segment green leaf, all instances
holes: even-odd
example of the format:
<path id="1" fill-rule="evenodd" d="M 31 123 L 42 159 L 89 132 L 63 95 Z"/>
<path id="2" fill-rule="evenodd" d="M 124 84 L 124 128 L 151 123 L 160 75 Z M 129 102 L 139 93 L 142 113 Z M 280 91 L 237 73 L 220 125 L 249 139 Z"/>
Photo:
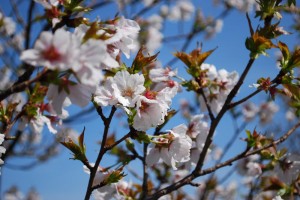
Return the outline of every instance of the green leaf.
<path id="1" fill-rule="evenodd" d="M 278 42 L 278 46 L 281 52 L 282 52 L 282 57 L 283 55 L 284 60 L 288 60 L 290 57 L 290 53 L 287 45 L 284 43 L 280 41 Z"/>
<path id="2" fill-rule="evenodd" d="M 134 144 L 129 138 L 125 140 L 127 149 L 131 151 L 134 150 Z"/>
<path id="3" fill-rule="evenodd" d="M 60 143 L 70 150 L 73 154 L 73 158 L 70 158 L 76 160 L 87 161 L 87 159 L 85 153 L 85 146 L 83 142 L 84 140 L 84 135 L 85 127 L 83 131 L 81 134 L 78 138 L 78 142 L 79 144 L 74 143 L 74 141 L 70 138 L 69 137 L 68 141 L 62 142 Z"/>
<path id="4" fill-rule="evenodd" d="M 144 132 L 137 132 L 135 135 L 134 139 L 135 139 L 140 143 L 150 143 L 151 141 L 151 136 L 148 135 Z"/>
<path id="5" fill-rule="evenodd" d="M 289 93 L 291 98 L 292 98 L 299 102 L 300 100 L 300 86 L 293 84 L 283 84 L 283 86 Z"/>
<path id="6" fill-rule="evenodd" d="M 122 173 L 122 169 L 121 169 L 111 172 L 105 180 L 105 183 L 110 184 L 119 182 L 122 178 L 126 176 L 124 173 L 123 171 Z"/>

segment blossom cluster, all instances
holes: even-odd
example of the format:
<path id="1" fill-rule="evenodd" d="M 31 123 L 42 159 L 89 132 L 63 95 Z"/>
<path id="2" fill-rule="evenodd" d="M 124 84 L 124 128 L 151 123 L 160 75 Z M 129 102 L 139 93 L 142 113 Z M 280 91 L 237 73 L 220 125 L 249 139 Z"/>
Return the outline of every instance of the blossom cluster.
<path id="1" fill-rule="evenodd" d="M 4 99 L 0 104 L 1 127 L 4 131 L 0 135 L 0 166 L 5 162 L 1 158 L 2 154 L 7 153 L 3 145 L 4 140 L 15 140 L 14 134 L 9 133 L 14 129 L 20 133 L 12 147 L 29 143 L 33 146 L 41 142 L 43 128 L 47 126 L 48 130 L 56 136 L 54 143 L 61 143 L 73 153 L 73 159 L 82 162 L 85 172 L 90 175 L 86 198 L 93 194 L 95 199 L 142 199 L 158 195 L 158 199 L 173 199 L 173 193 L 162 197 L 166 186 L 169 190 L 173 185 L 165 186 L 166 182 L 177 182 L 182 180 L 181 184 L 195 185 L 203 200 L 214 194 L 214 198 L 227 199 L 234 197 L 238 189 L 235 181 L 225 186 L 213 175 L 200 184 L 189 181 L 183 177 L 194 179 L 208 172 L 214 173 L 219 168 L 229 165 L 238 160 L 237 172 L 245 177 L 244 184 L 252 188 L 253 180 L 277 164 L 289 170 L 295 164 L 284 158 L 285 150 L 276 150 L 277 141 L 256 132 L 246 131 L 248 137 L 242 141 L 248 146 L 244 153 L 221 163 L 234 139 L 229 142 L 224 151 L 215 144 L 213 138 L 220 122 L 227 112 L 257 93 L 251 94 L 240 101 L 232 103 L 248 72 L 255 60 L 269 48 L 278 48 L 283 55 L 282 63 L 287 63 L 274 80 L 274 89 L 284 82 L 282 94 L 299 100 L 298 88 L 291 68 L 299 65 L 299 51 L 291 52 L 284 43 L 273 44 L 270 40 L 277 37 L 275 33 L 280 27 L 272 23 L 272 15 L 277 15 L 280 2 L 268 5 L 264 0 L 258 1 L 250 0 L 244 1 L 236 0 L 214 1 L 226 5 L 219 18 L 208 17 L 189 0 L 178 0 L 162 3 L 152 0 L 135 1 L 129 0 L 108 2 L 117 3 L 124 11 L 125 16 L 132 16 L 125 12 L 128 5 L 146 6 L 142 13 L 157 5 L 158 14 L 150 14 L 145 18 L 133 17 L 136 21 L 119 16 L 107 21 L 97 19 L 94 23 L 83 17 L 82 13 L 90 11 L 94 2 L 86 2 L 75 0 L 33 0 L 31 4 L 38 3 L 43 7 L 45 14 L 33 20 L 32 25 L 40 19 L 47 19 L 47 26 L 42 31 L 30 49 L 31 41 L 26 41 L 23 48 L 22 34 L 16 34 L 16 23 L 0 12 L 0 36 L 11 40 L 2 42 L 14 46 L 14 50 L 20 55 L 22 70 L 15 72 L 18 78 L 15 82 L 11 81 L 12 71 L 6 67 L 0 70 L 0 89 Z M 254 34 L 249 15 L 247 17 L 251 35 L 246 41 L 246 47 L 250 52 L 249 62 L 240 78 L 236 71 L 230 72 L 224 69 L 217 70 L 215 65 L 204 63 L 206 59 L 214 50 L 202 52 L 200 47 L 189 53 L 178 52 L 173 55 L 185 63 L 187 73 L 192 77 L 188 81 L 178 76 L 178 70 L 155 61 L 159 53 L 153 55 L 167 40 L 187 39 L 186 45 L 199 33 L 204 32 L 206 39 L 222 31 L 223 23 L 222 19 L 234 8 L 247 13 L 256 6 L 271 6 L 267 15 L 263 12 L 265 8 L 256 13 L 256 17 L 266 18 L 265 23 L 268 30 L 259 26 Z M 71 104 L 83 108 L 92 103 L 92 109 L 97 111 L 103 123 L 102 141 L 95 164 L 89 161 L 84 139 L 85 128 L 79 136 L 73 129 L 66 127 Z M 257 116 L 262 124 L 269 123 L 279 108 L 274 102 L 269 101 L 258 106 L 252 103 L 245 104 L 241 112 L 236 115 L 233 109 L 233 116 L 237 121 L 242 114 L 245 121 L 241 127 L 236 123 L 236 137 L 245 125 Z M 196 106 L 182 105 L 184 116 L 188 121 L 163 131 L 177 111 L 171 107 L 176 95 L 181 91 L 181 85 L 196 94 Z M 187 33 L 183 30 L 179 35 L 164 38 L 165 22 L 186 21 L 193 19 L 191 32 Z M 129 168 L 129 162 L 139 162 L 143 165 L 144 175 L 142 185 L 121 180 Z M 110 133 L 114 117 L 125 116 L 128 133 Z M 5 193 L 5 199 L 25 199 L 15 187 Z M 104 169 L 103 159 L 107 154 L 116 155 L 118 161 Z M 43 161 L 58 152 L 54 145 L 48 151 L 46 156 L 37 156 L 36 160 Z M 209 158 L 213 158 L 214 166 L 205 170 L 206 164 Z M 39 195 L 33 190 L 27 199 L 39 199 Z M 132 52 L 139 50 L 130 67 L 126 61 L 131 62 Z M 290 109 L 286 117 L 292 121 L 295 117 Z M 112 107 L 110 115 L 106 116 L 104 107 Z M 178 197 L 189 199 L 189 194 L 181 195 L 178 189 Z M 272 165 L 262 165 L 266 156 Z M 30 36 L 32 27 L 28 26 L 25 35 Z M 267 198 L 282 199 L 273 193 Z M 257 152 L 261 147 L 260 156 L 252 154 Z M 0 56 L 6 50 L 0 47 Z M 25 89 L 27 96 L 26 101 L 23 96 Z M 139 148 L 143 145 L 142 154 Z M 144 55 L 146 49 L 149 56 Z M 264 88 L 258 87 L 256 92 Z M 183 45 L 182 51 L 188 46 Z M 152 179 L 153 174 L 157 180 Z M 292 5 L 293 1 L 287 3 Z"/>
<path id="2" fill-rule="evenodd" d="M 259 117 L 261 125 L 262 124 L 266 124 L 270 122 L 275 114 L 279 109 L 278 105 L 276 105 L 273 101 L 269 101 L 263 103 L 259 106 L 251 102 L 245 104 L 242 111 L 245 121 L 250 121 L 254 119 L 257 115 Z"/>
<path id="3" fill-rule="evenodd" d="M 205 63 L 201 65 L 201 69 L 203 72 L 202 84 L 205 88 L 204 89 L 204 94 L 206 97 L 208 101 L 208 105 L 209 105 L 212 112 L 217 113 L 221 110 L 228 95 L 233 88 L 237 82 L 239 77 L 238 73 L 236 71 L 232 72 L 229 72 L 224 69 L 221 69 L 217 71 L 216 67 L 213 65 L 207 64 Z M 204 112 L 207 108 L 203 96 L 199 96 L 199 100 L 200 102 L 201 108 Z"/>
<path id="4" fill-rule="evenodd" d="M 73 104 L 83 107 L 88 104 L 99 86 L 99 84 L 103 79 L 102 71 L 119 67 L 120 63 L 117 61 L 117 57 L 121 51 L 128 59 L 130 56 L 130 51 L 136 49 L 135 39 L 140 29 L 139 25 L 134 21 L 121 17 L 115 20 L 114 24 L 103 24 L 94 35 L 99 35 L 99 39 L 89 38 L 90 31 L 95 28 L 96 24 L 89 26 L 85 25 L 81 25 L 72 32 L 62 29 L 58 29 L 55 33 L 47 32 L 42 32 L 35 44 L 33 49 L 29 49 L 22 52 L 21 56 L 21 60 L 35 67 L 43 67 L 48 70 L 55 71 L 61 75 L 51 82 L 47 90 L 46 95 L 48 99 L 48 103 L 40 105 L 35 118 L 29 120 L 39 120 L 38 124 L 42 125 L 43 123 L 47 124 L 51 132 L 56 133 L 56 130 L 51 125 L 51 119 L 56 118 L 65 119 L 68 115 L 67 111 L 63 108 Z M 44 110 L 50 113 L 50 118 L 42 115 Z M 107 39 L 100 39 L 103 37 Z"/>
<path id="5" fill-rule="evenodd" d="M 178 166 L 182 166 L 183 164 L 188 168 L 197 163 L 200 154 L 205 143 L 209 128 L 208 123 L 207 123 L 203 114 L 192 116 L 188 125 L 182 124 L 179 125 L 170 130 L 165 133 L 153 138 L 153 143 L 149 149 L 146 161 L 148 166 L 153 166 L 161 160 L 162 161 L 176 170 Z"/>
<path id="6" fill-rule="evenodd" d="M 120 105 L 125 109 L 129 116 L 133 116 L 133 127 L 139 131 L 145 131 L 152 127 L 155 127 L 162 124 L 172 101 L 172 98 L 176 95 L 179 86 L 178 83 L 170 79 L 171 78 L 168 73 L 160 73 L 162 69 L 158 70 L 153 68 L 150 72 L 150 77 L 155 84 L 154 89 L 147 88 L 144 86 L 145 82 L 145 77 L 141 74 L 130 74 L 127 70 L 122 70 L 116 73 L 114 77 L 110 77 L 105 80 L 104 87 L 99 87 L 94 96 L 94 100 L 99 106 L 116 105 Z M 160 78 L 154 75 L 161 76 Z"/>

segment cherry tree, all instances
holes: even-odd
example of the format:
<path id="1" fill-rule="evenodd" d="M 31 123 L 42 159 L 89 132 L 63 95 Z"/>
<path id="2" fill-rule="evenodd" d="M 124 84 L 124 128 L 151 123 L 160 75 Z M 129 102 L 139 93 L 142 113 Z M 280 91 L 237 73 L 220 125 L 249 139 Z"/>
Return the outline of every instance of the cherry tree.
<path id="1" fill-rule="evenodd" d="M 299 32 L 300 22 L 299 9 L 295 0 L 222 0 L 202 2 L 187 0 L 145 0 L 141 1 L 127 0 L 34 0 L 26 1 L 12 0 L 1 5 L 0 20 L 0 78 L 0 165 L 4 168 L 31 169 L 38 165 L 45 165 L 65 148 L 71 155 L 70 166 L 80 163 L 82 168 L 77 174 L 84 173 L 88 180 L 80 185 L 85 191 L 79 199 L 177 199 L 295 199 L 299 197 L 300 165 L 298 128 L 300 124 L 300 97 L 298 69 L 300 65 Z M 218 38 L 226 39 L 224 29 L 232 14 L 240 17 L 229 34 L 239 35 L 243 40 L 231 41 L 229 47 L 223 48 L 212 44 L 218 44 Z M 33 188 L 25 196 L 16 185 L 2 192 L 3 199 L 42 199 L 43 195 Z M 235 63 L 233 68 L 225 69 L 217 62 L 218 55 L 222 62 Z M 234 43 L 240 46 L 238 52 L 229 52 Z M 208 4 L 214 13 L 210 16 L 205 9 Z M 94 125 L 88 124 L 90 115 L 96 121 Z M 4 170 L 3 174 L 9 177 L 15 176 Z M 28 158 L 16 163 L 15 158 Z"/>

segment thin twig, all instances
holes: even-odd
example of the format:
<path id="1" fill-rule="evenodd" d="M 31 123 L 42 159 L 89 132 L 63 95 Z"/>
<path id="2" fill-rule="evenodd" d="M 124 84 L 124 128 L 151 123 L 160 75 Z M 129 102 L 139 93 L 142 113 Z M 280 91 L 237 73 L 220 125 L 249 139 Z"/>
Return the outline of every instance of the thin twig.
<path id="1" fill-rule="evenodd" d="M 210 119 L 212 122 L 215 118 L 215 117 L 208 102 L 206 95 L 204 93 L 202 88 L 201 88 L 196 92 L 201 93 L 199 94 L 203 97 L 206 107 L 207 108 Z"/>
<path id="2" fill-rule="evenodd" d="M 108 133 L 110 124 L 112 120 L 112 118 L 116 110 L 116 108 L 117 107 L 113 106 L 109 115 L 110 116 L 106 118 L 103 114 L 100 105 L 99 107 L 98 105 L 97 110 L 100 116 L 103 121 L 104 125 L 103 138 L 102 137 L 101 147 L 98 155 L 94 166 L 90 171 L 90 176 L 86 192 L 85 199 L 85 200 L 89 200 L 90 197 L 93 190 L 93 182 L 98 169 L 98 167 L 105 153 L 105 145 L 107 138 Z"/>
<path id="3" fill-rule="evenodd" d="M 113 144 L 109 146 L 105 146 L 105 151 L 109 151 L 110 150 L 125 140 L 131 136 L 132 132 L 131 130 L 129 133 L 128 133 L 118 140 Z"/>
<path id="4" fill-rule="evenodd" d="M 23 91 L 33 83 L 38 81 L 44 77 L 48 71 L 46 67 L 43 72 L 39 73 L 36 77 L 30 80 L 24 81 L 20 83 L 16 84 L 15 84 L 11 87 L 6 90 L 2 91 L 0 94 L 0 101 L 4 100 L 5 99 L 12 94 L 17 93 Z"/>
<path id="5" fill-rule="evenodd" d="M 169 186 L 158 191 L 154 194 L 147 198 L 147 200 L 154 200 L 175 190 L 187 184 L 190 184 L 192 180 L 200 176 L 205 176 L 203 175 L 209 174 L 223 167 L 232 165 L 232 163 L 243 158 L 245 158 L 258 153 L 273 146 L 277 145 L 285 141 L 300 125 L 300 121 L 296 124 L 281 137 L 268 145 L 262 147 L 257 149 L 251 150 L 248 148 L 244 151 L 236 156 L 224 162 L 214 166 L 215 167 L 208 168 L 196 174 L 194 173 L 190 174 L 177 182 Z"/>
<path id="6" fill-rule="evenodd" d="M 222 108 L 219 113 L 216 117 L 215 120 L 212 121 L 210 129 L 203 148 L 200 154 L 200 156 L 196 166 L 193 172 L 193 173 L 197 174 L 202 168 L 207 152 L 211 144 L 213 139 L 212 139 L 216 129 L 223 116 L 227 111 L 232 100 L 234 98 L 242 84 L 255 60 L 252 58 L 250 58 L 247 65 L 242 74 L 236 85 L 234 87 L 230 92 L 226 99 Z"/>
<path id="7" fill-rule="evenodd" d="M 156 0 L 151 3 L 153 4 L 149 4 L 151 5 L 145 7 L 141 10 L 135 15 L 131 18 L 134 20 L 136 20 L 136 19 L 150 10 L 157 4 L 160 3 L 160 0 Z"/>
<path id="8" fill-rule="evenodd" d="M 143 176 L 142 193 L 140 199 L 145 199 L 146 196 L 147 198 L 148 192 L 148 174 L 146 162 L 147 152 L 148 144 L 146 143 L 144 143 L 143 150 Z"/>

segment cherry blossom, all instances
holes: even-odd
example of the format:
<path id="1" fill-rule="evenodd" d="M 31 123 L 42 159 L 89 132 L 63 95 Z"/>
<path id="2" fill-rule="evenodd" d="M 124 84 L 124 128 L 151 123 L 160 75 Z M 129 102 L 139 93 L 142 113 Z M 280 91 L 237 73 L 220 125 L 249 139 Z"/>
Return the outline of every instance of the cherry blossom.
<path id="1" fill-rule="evenodd" d="M 7 35 L 5 36 L 10 36 L 14 34 L 16 29 L 16 24 L 12 18 L 11 17 L 7 17 L 3 15 L 4 14 L 0 12 L 0 34 Z"/>
<path id="2" fill-rule="evenodd" d="M 256 114 L 257 115 L 259 111 L 259 109 L 254 103 L 250 102 L 246 104 L 243 107 L 242 112 L 245 119 L 245 121 L 250 121 L 255 118 Z"/>
<path id="3" fill-rule="evenodd" d="M 58 141 L 62 142 L 66 141 L 70 139 L 73 141 L 77 141 L 79 135 L 77 131 L 71 128 L 65 127 L 62 128 L 57 132 L 56 137 Z"/>
<path id="4" fill-rule="evenodd" d="M 51 20 L 52 24 L 52 28 L 53 27 L 58 23 L 61 21 L 60 11 L 58 9 L 58 5 L 63 1 L 59 0 L 33 0 L 36 2 L 40 4 L 45 8 L 47 17 Z"/>
<path id="5" fill-rule="evenodd" d="M 208 88 L 205 88 L 204 93 L 207 99 L 211 109 L 214 113 L 218 113 L 221 109 L 228 95 L 238 80 L 238 73 L 234 71 L 235 72 L 228 72 L 224 69 L 217 71 L 214 65 L 204 64 L 202 64 L 201 67 L 202 70 L 207 70 L 206 74 L 207 80 L 205 80 L 208 85 Z M 204 100 L 202 96 L 199 97 L 200 100 L 201 108 L 203 111 L 207 110 Z"/>
<path id="6" fill-rule="evenodd" d="M 259 115 L 260 119 L 260 122 L 263 124 L 265 124 L 269 122 L 273 119 L 274 114 L 279 110 L 279 107 L 272 101 L 271 101 L 261 104 L 260 109 Z"/>
<path id="7" fill-rule="evenodd" d="M 116 22 L 114 25 L 111 25 L 107 27 L 112 29 L 116 31 L 116 35 L 115 33 L 110 39 L 104 41 L 108 44 L 113 45 L 116 51 L 118 52 L 119 50 L 125 54 L 126 58 L 130 58 L 130 51 L 132 50 L 136 50 L 137 46 L 136 40 L 139 32 L 140 31 L 140 27 L 137 22 L 133 21 L 135 20 L 125 19 L 124 17 L 120 17 Z"/>
<path id="8" fill-rule="evenodd" d="M 104 85 L 99 85 L 96 90 L 94 94 L 93 100 L 99 105 L 102 106 L 115 105 L 118 103 L 118 99 L 116 97 L 115 92 L 112 86 L 112 85 L 114 82 L 113 78 L 111 77 L 110 77 L 105 81 Z"/>
<path id="9" fill-rule="evenodd" d="M 156 142 L 156 145 L 149 150 L 146 160 L 148 166 L 151 166 L 158 162 L 161 159 L 167 164 L 173 167 L 172 168 L 176 170 L 177 169 L 176 164 L 187 162 L 190 158 L 190 150 L 192 146 L 192 141 L 190 137 L 186 135 L 186 131 L 187 129 L 185 125 L 182 124 L 175 127 L 166 134 L 159 137 Z"/>
<path id="10" fill-rule="evenodd" d="M 144 79 L 143 75 L 137 74 L 128 74 L 130 73 L 125 70 L 123 70 L 119 72 L 114 76 L 113 81 L 112 88 L 114 89 L 116 97 L 120 103 L 124 106 L 128 106 L 130 107 L 134 106 L 134 99 L 139 95 L 144 92 L 145 89 L 144 84 L 145 79 Z"/>
<path id="11" fill-rule="evenodd" d="M 216 187 L 216 192 L 219 197 L 223 199 L 230 199 L 234 198 L 236 192 L 238 188 L 237 182 L 233 181 L 231 182 L 224 187 L 225 186 L 220 185 Z"/>
<path id="12" fill-rule="evenodd" d="M 164 118 L 167 114 L 167 112 L 168 106 L 166 105 L 161 104 L 161 103 L 154 99 L 148 99 L 147 97 L 143 96 L 139 96 L 136 101 L 137 108 L 137 112 L 135 116 L 134 115 L 133 127 L 137 130 L 141 131 L 145 131 L 152 127 L 155 127 L 162 124 L 164 122 Z"/>
<path id="13" fill-rule="evenodd" d="M 95 91 L 96 89 L 97 88 L 86 85 L 78 83 L 77 84 L 72 81 L 65 79 L 61 81 L 64 83 L 62 86 L 58 86 L 51 83 L 48 89 L 47 96 L 48 100 L 52 102 L 52 104 L 53 108 L 58 115 L 60 115 L 63 113 L 63 109 L 64 105 L 66 105 L 66 101 L 77 105 L 81 107 L 85 106 L 91 101 L 92 95 Z M 61 91 L 60 87 L 64 87 Z M 68 103 L 67 103 L 68 106 L 70 104 Z"/>
<path id="14" fill-rule="evenodd" d="M 116 184 L 108 184 L 106 185 L 95 190 L 94 189 L 93 195 L 95 199 L 96 200 L 109 200 L 113 198 L 117 191 L 117 187 Z M 93 186 L 99 185 L 101 183 L 106 179 L 109 174 L 108 173 L 103 171 L 99 166 L 93 182 Z M 85 166 L 84 167 L 84 172 L 88 174 L 90 174 L 90 173 L 89 169 Z M 92 167 L 93 165 L 94 167 L 94 163 L 90 163 Z"/>
<path id="15" fill-rule="evenodd" d="M 39 107 L 36 112 L 37 113 L 33 118 L 29 119 L 25 117 L 23 117 L 21 122 L 20 123 L 18 128 L 19 130 L 23 130 L 29 125 L 30 128 L 35 134 L 40 135 L 42 131 L 45 124 L 47 125 L 48 129 L 51 133 L 57 133 L 57 130 L 54 128 L 50 118 L 49 118 L 45 116 L 41 113 Z"/>
<path id="16" fill-rule="evenodd" d="M 46 9 L 50 9 L 54 6 L 57 6 L 59 4 L 60 0 L 33 0 L 36 2 L 40 4 Z"/>
<path id="17" fill-rule="evenodd" d="M 248 162 L 246 166 L 248 170 L 247 173 L 248 176 L 257 176 L 261 174 L 262 172 L 262 170 L 260 164 L 256 162 Z"/>
<path id="18" fill-rule="evenodd" d="M 145 91 L 144 82 L 145 81 L 143 75 L 137 74 L 129 74 L 129 72 L 125 70 L 124 70 L 117 72 L 113 78 L 108 78 L 105 82 L 104 87 L 100 86 L 97 90 L 94 95 L 94 100 L 100 105 L 106 106 L 107 105 L 114 105 L 117 103 L 119 103 L 124 106 L 133 107 L 135 106 L 135 99 Z"/>
<path id="19" fill-rule="evenodd" d="M 230 6 L 234 7 L 239 10 L 244 12 L 248 12 L 252 11 L 253 7 L 255 7 L 257 5 L 255 0 L 226 0 L 226 1 Z"/>
<path id="20" fill-rule="evenodd" d="M 183 0 L 185 1 L 177 1 L 177 2 L 175 6 L 171 8 L 168 18 L 172 20 L 178 20 L 183 19 L 181 20 L 186 20 L 190 19 L 192 15 L 195 10 L 195 8 L 193 4 L 189 1 L 187 0 Z"/>
<path id="21" fill-rule="evenodd" d="M 207 122 L 205 120 L 205 115 L 203 114 L 198 114 L 200 115 L 195 115 L 191 117 L 188 127 L 187 134 L 188 135 L 192 138 L 194 138 L 198 137 L 197 141 L 202 145 L 204 144 L 209 130 L 209 126 Z M 200 135 L 199 137 L 197 136 Z"/>
<path id="22" fill-rule="evenodd" d="M 176 76 L 177 74 L 177 69 L 175 70 L 173 70 L 169 67 L 165 68 L 166 69 L 162 68 L 155 68 L 150 70 L 149 74 L 149 78 L 154 82 L 158 82 L 167 81 L 171 79 L 169 78 Z"/>
<path id="23" fill-rule="evenodd" d="M 153 53 L 161 46 L 162 38 L 163 40 L 163 35 L 158 29 L 153 27 L 149 27 L 147 33 L 148 34 L 147 41 L 145 45 L 151 55 Z"/>
<path id="24" fill-rule="evenodd" d="M 36 42 L 33 49 L 29 49 L 22 52 L 21 56 L 21 60 L 29 64 L 37 67 L 44 66 L 52 70 L 56 69 L 61 71 L 70 69 L 74 63 L 74 61 L 79 55 L 79 42 L 74 36 L 73 38 L 71 33 L 62 29 L 58 29 L 54 34 L 47 32 L 42 32 L 39 38 Z"/>

